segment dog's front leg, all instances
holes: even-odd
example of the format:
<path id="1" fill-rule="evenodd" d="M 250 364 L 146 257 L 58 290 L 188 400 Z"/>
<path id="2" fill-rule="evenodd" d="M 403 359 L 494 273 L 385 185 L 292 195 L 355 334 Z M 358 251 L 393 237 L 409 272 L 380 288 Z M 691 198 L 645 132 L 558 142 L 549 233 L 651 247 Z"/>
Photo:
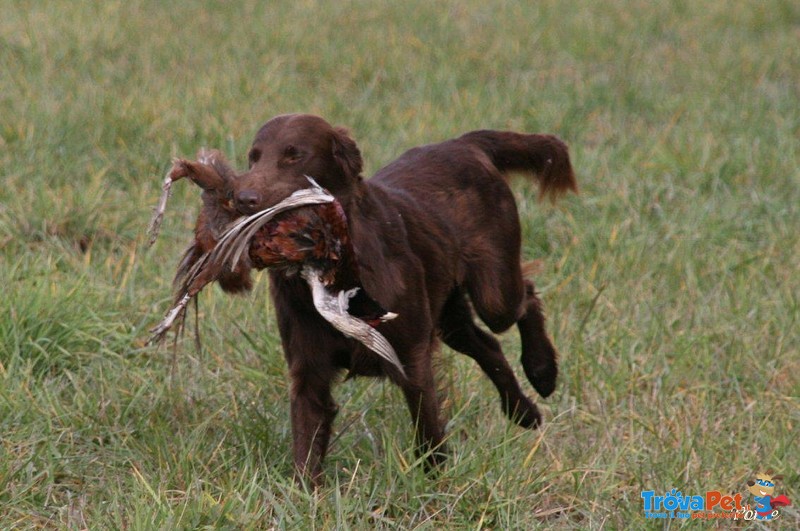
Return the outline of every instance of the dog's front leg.
<path id="1" fill-rule="evenodd" d="M 331 396 L 331 378 L 306 370 L 292 370 L 291 404 L 291 418 L 293 437 L 293 453 L 295 470 L 299 480 L 309 480 L 314 487 L 320 486 L 322 479 L 322 462 L 326 454 L 331 432 L 332 424 L 339 408 Z"/>
<path id="2" fill-rule="evenodd" d="M 432 472 L 446 459 L 446 452 L 444 446 L 444 431 L 442 423 L 439 417 L 439 404 L 437 399 L 431 359 L 433 346 L 429 345 L 420 349 L 419 356 L 414 356 L 415 363 L 405 368 L 408 378 L 401 386 L 416 430 L 417 455 L 425 458 L 424 464 L 426 472 Z"/>

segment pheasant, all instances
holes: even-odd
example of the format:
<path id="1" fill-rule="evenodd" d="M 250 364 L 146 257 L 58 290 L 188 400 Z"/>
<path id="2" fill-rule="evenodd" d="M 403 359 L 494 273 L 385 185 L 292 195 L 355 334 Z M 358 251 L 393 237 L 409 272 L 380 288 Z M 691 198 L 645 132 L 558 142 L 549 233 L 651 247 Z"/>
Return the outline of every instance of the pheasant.
<path id="1" fill-rule="evenodd" d="M 181 159 L 175 161 L 164 182 L 162 196 L 150 226 L 151 244 L 156 238 L 172 183 L 182 178 L 188 178 L 203 190 L 201 196 L 203 204 L 195 226 L 195 237 L 180 261 L 174 282 L 177 292 L 173 307 L 162 322 L 152 330 L 150 342 L 161 341 L 176 319 L 185 320 L 185 307 L 208 284 L 216 280 L 226 292 L 241 293 L 252 289 L 251 269 L 281 269 L 287 274 L 300 274 L 309 285 L 315 306 L 322 317 L 347 336 L 356 339 L 394 365 L 402 375 L 403 369 L 391 345 L 375 328 L 397 316 L 382 307 L 364 288 L 360 278 L 358 264 L 348 230 L 346 215 L 339 202 L 310 178 L 310 188 L 299 190 L 280 203 L 248 217 L 241 218 L 232 203 L 232 182 L 237 175 L 218 150 L 200 150 L 197 162 Z"/>

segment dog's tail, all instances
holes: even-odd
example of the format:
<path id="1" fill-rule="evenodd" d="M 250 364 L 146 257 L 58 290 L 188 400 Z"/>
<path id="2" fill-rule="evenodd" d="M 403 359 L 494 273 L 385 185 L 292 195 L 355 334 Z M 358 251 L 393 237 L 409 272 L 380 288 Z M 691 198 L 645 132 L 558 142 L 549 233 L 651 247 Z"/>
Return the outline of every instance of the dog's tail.
<path id="1" fill-rule="evenodd" d="M 522 172 L 533 175 L 539 183 L 541 197 L 546 196 L 553 200 L 570 191 L 577 192 L 578 188 L 566 144 L 555 136 L 542 134 L 527 134 L 512 132 L 480 130 L 465 134 L 459 139 L 479 148 L 487 154 L 492 162 L 502 173 L 513 172 Z"/>

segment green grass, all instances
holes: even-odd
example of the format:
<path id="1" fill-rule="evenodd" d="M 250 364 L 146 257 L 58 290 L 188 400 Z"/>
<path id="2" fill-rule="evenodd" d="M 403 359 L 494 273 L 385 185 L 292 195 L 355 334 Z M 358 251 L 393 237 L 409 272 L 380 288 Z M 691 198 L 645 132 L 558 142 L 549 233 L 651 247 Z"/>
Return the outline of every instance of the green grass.
<path id="1" fill-rule="evenodd" d="M 795 1 L 690 2 L 588 1 L 498 2 L 236 2 L 35 2 L 0 0 L 0 254 L 0 528 L 185 529 L 201 528 L 410 529 L 650 528 L 670 523 L 643 519 L 641 490 L 703 494 L 709 489 L 746 494 L 746 481 L 765 468 L 786 475 L 776 489 L 794 502 L 770 528 L 800 528 L 798 453 L 800 426 L 800 45 L 800 8 Z M 471 361 L 445 350 L 439 362 L 452 456 L 438 478 L 426 477 L 413 459 L 411 426 L 398 390 L 381 381 L 357 380 L 338 386 L 337 434 L 325 467 L 329 484 L 313 494 L 292 483 L 286 373 L 263 278 L 250 299 L 228 298 L 214 288 L 201 296 L 203 351 L 183 341 L 174 367 L 171 351 L 144 347 L 143 340 L 168 306 L 171 276 L 199 205 L 196 189 L 178 186 L 159 243 L 147 252 L 144 231 L 171 156 L 191 156 L 202 146 L 223 148 L 240 168 L 253 133 L 268 117 L 289 111 L 315 112 L 352 129 L 371 172 L 412 146 L 487 127 L 553 132 L 569 142 L 582 191 L 555 206 L 536 203 L 534 188 L 515 182 L 525 233 L 525 256 L 545 263 L 536 281 L 548 311 L 550 332 L 561 352 L 561 379 L 555 395 L 543 402 L 547 425 L 536 433 L 518 430 L 501 417 L 495 392 Z M 517 370 L 518 338 L 510 332 L 502 340 Z"/>

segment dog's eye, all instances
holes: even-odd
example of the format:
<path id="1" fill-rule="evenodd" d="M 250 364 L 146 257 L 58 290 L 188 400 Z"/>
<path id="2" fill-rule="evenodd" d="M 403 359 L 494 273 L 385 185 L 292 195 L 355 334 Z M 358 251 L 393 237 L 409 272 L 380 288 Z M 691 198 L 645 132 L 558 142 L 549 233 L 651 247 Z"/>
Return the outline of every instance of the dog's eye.
<path id="1" fill-rule="evenodd" d="M 297 162 L 301 157 L 301 153 L 294 145 L 290 145 L 285 147 L 283 153 L 283 158 L 285 162 Z"/>
<path id="2" fill-rule="evenodd" d="M 248 157 L 250 167 L 252 167 L 261 157 L 261 151 L 255 148 L 250 150 Z"/>

